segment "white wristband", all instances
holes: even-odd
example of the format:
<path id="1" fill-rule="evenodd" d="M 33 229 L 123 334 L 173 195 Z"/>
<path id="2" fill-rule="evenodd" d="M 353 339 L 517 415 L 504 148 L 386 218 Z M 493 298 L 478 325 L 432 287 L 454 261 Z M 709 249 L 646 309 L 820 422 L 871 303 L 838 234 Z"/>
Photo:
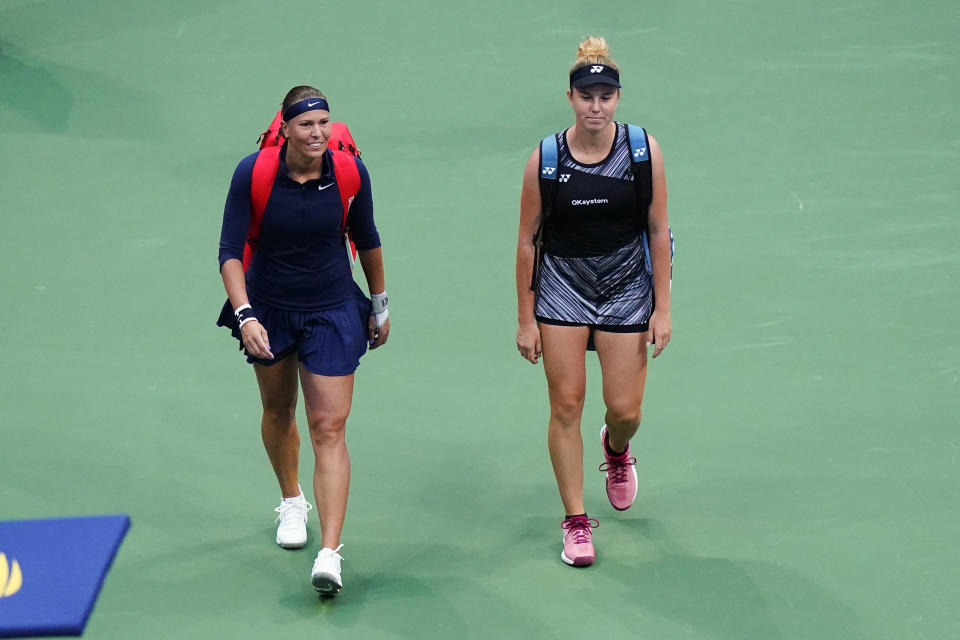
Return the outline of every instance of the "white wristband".
<path id="1" fill-rule="evenodd" d="M 388 306 L 388 297 L 385 291 L 384 292 L 371 295 L 372 305 L 372 313 L 380 315 L 379 314 L 386 311 Z"/>
<path id="2" fill-rule="evenodd" d="M 382 312 L 373 314 L 375 317 L 376 325 L 377 329 L 381 328 L 387 320 L 389 316 L 389 311 L 385 308 Z"/>
<path id="3" fill-rule="evenodd" d="M 252 308 L 251 304 L 247 303 L 239 306 L 234 311 L 235 316 L 239 315 L 240 313 L 241 312 L 247 309 L 252 309 Z"/>

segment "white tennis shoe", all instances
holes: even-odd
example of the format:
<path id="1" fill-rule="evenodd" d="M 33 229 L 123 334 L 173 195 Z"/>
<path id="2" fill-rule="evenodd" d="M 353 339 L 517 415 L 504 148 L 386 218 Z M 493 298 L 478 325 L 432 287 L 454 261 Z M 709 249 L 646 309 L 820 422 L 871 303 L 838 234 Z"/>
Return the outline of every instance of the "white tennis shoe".
<path id="1" fill-rule="evenodd" d="M 343 547 L 342 543 L 335 550 L 325 547 L 320 550 L 314 562 L 311 574 L 311 583 L 320 595 L 333 596 L 337 595 L 342 588 L 341 569 L 341 557 L 338 552 Z"/>
<path id="2" fill-rule="evenodd" d="M 276 521 L 278 525 L 276 541 L 279 546 L 286 549 L 295 549 L 302 548 L 307 542 L 307 514 L 313 507 L 302 494 L 296 498 L 284 499 L 275 510 L 278 514 Z"/>

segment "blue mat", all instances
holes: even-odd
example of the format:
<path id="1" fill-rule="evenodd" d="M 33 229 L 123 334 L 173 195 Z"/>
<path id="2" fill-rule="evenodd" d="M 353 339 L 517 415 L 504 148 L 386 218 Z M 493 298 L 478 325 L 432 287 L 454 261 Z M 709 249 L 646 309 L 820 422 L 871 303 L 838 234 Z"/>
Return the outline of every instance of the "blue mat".
<path id="1" fill-rule="evenodd" d="M 0 637 L 14 637 L 82 634 L 107 572 L 130 525 L 130 518 L 126 515 L 103 516 L 0 522 Z"/>

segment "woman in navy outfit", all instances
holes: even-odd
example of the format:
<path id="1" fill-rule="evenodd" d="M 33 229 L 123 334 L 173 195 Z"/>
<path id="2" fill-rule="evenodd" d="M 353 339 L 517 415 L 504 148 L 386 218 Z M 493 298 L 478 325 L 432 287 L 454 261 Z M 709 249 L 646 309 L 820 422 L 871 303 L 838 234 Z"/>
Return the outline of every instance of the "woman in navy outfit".
<path id="1" fill-rule="evenodd" d="M 657 142 L 637 128 L 639 141 L 630 139 L 628 126 L 613 120 L 620 97 L 619 71 L 603 38 L 591 37 L 581 42 L 569 78 L 568 98 L 575 124 L 544 141 L 557 151 L 557 166 L 541 169 L 540 150 L 531 153 L 523 178 L 516 270 L 518 301 L 517 348 L 523 357 L 536 364 L 542 355 L 547 380 L 550 406 L 548 447 L 566 516 L 562 522 L 563 542 L 562 561 L 573 566 L 589 566 L 595 559 L 592 531 L 598 522 L 587 517 L 583 496 L 583 450 L 581 420 L 586 388 L 585 353 L 592 342 L 599 356 L 606 416 L 600 435 L 607 496 L 615 510 L 629 509 L 637 493 L 637 476 L 629 442 L 639 427 L 647 364 L 647 348 L 654 343 L 652 357 L 657 357 L 670 341 L 670 244 L 663 163 Z M 557 184 L 553 203 L 541 201 L 540 173 Z M 649 257 L 641 237 L 645 230 L 649 238 Z"/>
<path id="2" fill-rule="evenodd" d="M 299 86 L 290 90 L 282 102 L 284 144 L 280 153 L 280 165 L 264 211 L 257 244 L 246 274 L 241 263 L 251 217 L 251 176 L 257 153 L 242 160 L 234 173 L 225 205 L 219 252 L 220 272 L 229 299 L 217 324 L 231 329 L 254 368 L 262 402 L 261 436 L 283 496 L 278 511 L 277 544 L 286 549 L 300 548 L 307 543 L 307 512 L 313 508 L 305 499 L 298 482 L 299 435 L 295 419 L 298 389 L 302 390 L 311 443 L 314 451 L 313 488 L 322 534 L 321 547 L 313 566 L 311 582 L 320 593 L 334 595 L 342 588 L 339 552 L 350 478 L 350 463 L 345 441 L 345 424 L 351 408 L 355 371 L 368 346 L 373 350 L 387 342 L 389 327 L 384 272 L 379 236 L 374 222 L 370 178 L 361 160 L 355 158 L 361 186 L 350 207 L 348 222 L 372 300 L 366 298 L 354 281 L 343 237 L 343 207 L 334 173 L 332 151 L 327 147 L 331 132 L 330 108 L 324 94 L 311 86 Z"/>

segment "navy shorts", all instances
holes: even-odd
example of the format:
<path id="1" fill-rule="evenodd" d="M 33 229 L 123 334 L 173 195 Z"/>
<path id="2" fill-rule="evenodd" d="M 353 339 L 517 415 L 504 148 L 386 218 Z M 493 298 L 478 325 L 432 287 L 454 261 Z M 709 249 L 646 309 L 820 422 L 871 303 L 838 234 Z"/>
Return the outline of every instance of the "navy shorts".
<path id="1" fill-rule="evenodd" d="M 293 311 L 276 308 L 251 300 L 254 315 L 267 332 L 270 348 L 274 356 L 274 360 L 255 358 L 243 347 L 242 337 L 229 301 L 223 307 L 216 325 L 229 328 L 233 336 L 239 340 L 248 362 L 269 366 L 278 362 L 295 350 L 299 360 L 308 371 L 322 376 L 345 376 L 354 373 L 359 365 L 359 358 L 366 352 L 368 344 L 368 322 L 371 312 L 371 303 L 357 287 L 356 295 L 341 306 L 320 311 Z"/>

